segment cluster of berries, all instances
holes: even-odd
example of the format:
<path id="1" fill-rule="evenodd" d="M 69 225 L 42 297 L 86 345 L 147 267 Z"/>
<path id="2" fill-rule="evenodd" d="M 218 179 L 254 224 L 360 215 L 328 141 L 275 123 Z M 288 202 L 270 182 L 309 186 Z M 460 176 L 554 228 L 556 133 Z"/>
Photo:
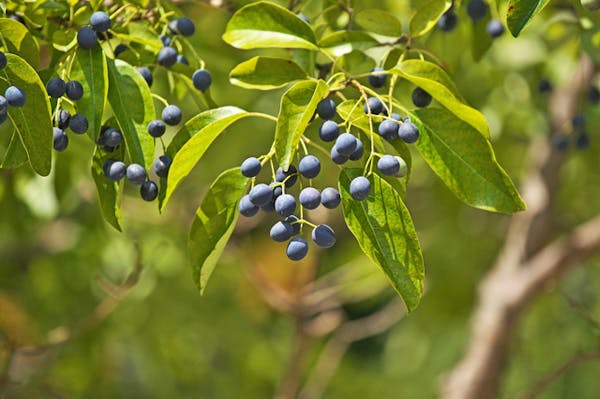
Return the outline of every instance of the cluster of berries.
<path id="1" fill-rule="evenodd" d="M 54 126 L 53 131 L 53 148 L 57 151 L 62 152 L 67 148 L 69 141 L 66 131 L 68 127 L 73 133 L 80 134 L 84 134 L 88 129 L 88 121 L 85 115 L 78 113 L 73 115 L 66 109 L 57 107 L 54 113 L 53 122 Z M 64 95 L 69 99 L 74 102 L 78 101 L 83 97 L 84 91 L 82 84 L 75 80 L 65 81 L 58 77 L 51 79 L 47 82 L 46 89 L 49 96 L 57 100 Z"/>
<path id="2" fill-rule="evenodd" d="M 0 124 L 7 120 L 8 114 L 8 107 L 11 106 L 17 108 L 24 107 L 26 98 L 24 92 L 21 88 L 14 86 L 9 86 L 5 91 L 4 96 L 0 96 Z M 7 65 L 7 59 L 6 55 L 2 52 L 0 52 L 0 70 L 4 69 Z"/>
<path id="3" fill-rule="evenodd" d="M 470 0 L 467 6 L 467 14 L 472 21 L 476 23 L 484 19 L 487 15 L 489 11 L 489 6 L 485 0 Z M 441 30 L 447 32 L 453 31 L 456 27 L 458 23 L 458 17 L 453 6 L 441 16 L 437 22 L 437 27 Z M 504 34 L 505 28 L 500 20 L 493 18 L 489 20 L 486 26 L 486 31 L 491 38 L 498 38 Z"/>

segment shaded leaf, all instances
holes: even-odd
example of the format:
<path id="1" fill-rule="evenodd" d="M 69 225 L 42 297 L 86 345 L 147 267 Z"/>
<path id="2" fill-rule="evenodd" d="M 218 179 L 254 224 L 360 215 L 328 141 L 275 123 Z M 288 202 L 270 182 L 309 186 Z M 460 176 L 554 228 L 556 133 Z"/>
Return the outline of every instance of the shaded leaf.
<path id="1" fill-rule="evenodd" d="M 493 42 L 493 38 L 487 33 L 487 25 L 491 18 L 490 13 L 487 13 L 484 19 L 472 23 L 471 40 L 471 48 L 473 57 L 475 61 L 479 61 L 483 56 L 487 52 L 491 46 Z"/>
<path id="2" fill-rule="evenodd" d="M 21 57 L 30 64 L 34 68 L 38 68 L 40 61 L 40 54 L 39 45 L 24 25 L 10 18 L 0 18 L 0 33 L 7 47 L 4 51 L 16 54 Z"/>
<path id="3" fill-rule="evenodd" d="M 387 182 L 375 174 L 368 176 L 371 186 L 371 193 L 365 201 L 357 201 L 352 198 L 348 190 L 351 180 L 357 176 L 362 175 L 362 169 L 343 169 L 340 174 L 339 185 L 346 224 L 357 240 L 362 250 L 385 274 L 394 288 L 400 295 L 404 301 L 409 311 L 414 310 L 418 304 L 423 291 L 424 265 L 419 242 L 409 213 L 399 193 Z"/>
<path id="4" fill-rule="evenodd" d="M 410 31 L 412 36 L 414 37 L 423 35 L 434 28 L 439 18 L 449 9 L 453 2 L 446 0 L 429 0 L 422 2 L 421 6 L 413 16 L 410 22 Z"/>
<path id="5" fill-rule="evenodd" d="M 402 27 L 400 21 L 395 16 L 388 12 L 377 9 L 365 9 L 357 13 L 354 18 L 355 22 L 365 30 L 378 34 L 388 36 L 396 37 L 402 35 Z"/>
<path id="6" fill-rule="evenodd" d="M 103 217 L 107 222 L 117 230 L 121 232 L 121 215 L 120 202 L 121 198 L 120 191 L 120 183 L 108 179 L 104 174 L 103 168 L 106 161 L 110 159 L 119 160 L 123 157 L 121 145 L 111 153 L 106 153 L 97 146 L 94 150 L 91 168 L 91 173 L 97 190 L 99 202 Z"/>
<path id="7" fill-rule="evenodd" d="M 507 25 L 511 33 L 516 38 L 534 16 L 540 12 L 551 0 L 509 0 L 507 11 Z"/>
<path id="8" fill-rule="evenodd" d="M 2 168 L 13 169 L 18 167 L 28 162 L 27 153 L 25 150 L 17 132 L 14 132 L 11 136 L 11 138 L 8 146 L 2 157 L 2 160 L 0 166 Z"/>
<path id="9" fill-rule="evenodd" d="M 229 76 L 232 84 L 246 88 L 251 88 L 264 90 L 268 90 L 284 86 L 292 81 L 306 79 L 307 75 L 296 63 L 288 59 L 269 57 L 262 57 L 258 56 L 239 64 L 231 71 Z"/>

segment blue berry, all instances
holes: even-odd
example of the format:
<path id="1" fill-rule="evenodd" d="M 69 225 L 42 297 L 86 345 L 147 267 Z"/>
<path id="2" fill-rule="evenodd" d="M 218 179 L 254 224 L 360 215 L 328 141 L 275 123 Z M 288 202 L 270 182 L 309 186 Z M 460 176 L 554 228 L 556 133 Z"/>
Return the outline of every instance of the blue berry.
<path id="1" fill-rule="evenodd" d="M 153 165 L 153 169 L 156 175 L 163 178 L 167 178 L 168 172 L 172 163 L 172 159 L 168 156 L 167 155 L 163 155 L 161 156 L 160 156 L 154 161 Z"/>
<path id="2" fill-rule="evenodd" d="M 177 57 L 177 63 L 178 63 L 189 66 L 189 62 L 188 61 L 183 54 L 178 54 Z"/>
<path id="3" fill-rule="evenodd" d="M 5 97 L 0 95 L 0 114 L 5 116 L 8 110 L 8 101 Z"/>
<path id="4" fill-rule="evenodd" d="M 67 148 L 68 144 L 68 137 L 62 129 L 58 128 L 53 128 L 53 147 L 56 151 L 61 152 L 65 150 Z"/>
<path id="5" fill-rule="evenodd" d="M 330 248 L 335 244 L 336 240 L 335 234 L 332 228 L 325 224 L 320 224 L 314 228 L 311 235 L 314 242 L 319 246 L 325 248 Z"/>
<path id="6" fill-rule="evenodd" d="M 238 207 L 239 211 L 243 216 L 247 217 L 251 217 L 255 215 L 259 211 L 259 207 L 254 204 L 251 200 L 249 195 L 244 195 L 241 199 Z"/>
<path id="7" fill-rule="evenodd" d="M 361 140 L 357 138 L 356 140 L 357 146 L 356 144 L 356 148 L 354 151 L 349 157 L 350 160 L 355 161 L 359 160 L 363 155 L 364 153 L 364 146 Z"/>
<path id="8" fill-rule="evenodd" d="M 127 50 L 127 46 L 125 44 L 121 43 L 114 48 L 114 54 L 115 58 L 117 57 L 125 51 Z"/>
<path id="9" fill-rule="evenodd" d="M 351 181 L 349 189 L 350 195 L 356 200 L 360 201 L 365 200 L 369 195 L 371 190 L 370 182 L 366 177 L 362 176 L 358 176 Z"/>
<path id="10" fill-rule="evenodd" d="M 159 39 L 160 39 L 164 47 L 170 46 L 172 40 L 169 36 L 160 34 L 162 35 L 159 35 Z"/>
<path id="11" fill-rule="evenodd" d="M 177 52 L 175 48 L 168 46 L 161 48 L 157 56 L 157 60 L 159 64 L 165 67 L 169 67 L 175 64 L 177 60 Z"/>
<path id="12" fill-rule="evenodd" d="M 579 130 L 584 128 L 586 124 L 586 119 L 585 115 L 581 114 L 576 114 L 578 115 L 573 116 L 572 120 L 571 120 L 573 128 L 576 130 Z"/>
<path id="13" fill-rule="evenodd" d="M 445 32 L 449 32 L 455 29 L 457 25 L 458 18 L 455 12 L 451 8 L 441 16 L 437 22 L 437 27 L 441 30 Z"/>
<path id="14" fill-rule="evenodd" d="M 250 178 L 254 177 L 258 175 L 261 169 L 261 163 L 256 157 L 250 157 L 242 162 L 241 167 L 241 173 L 246 177 Z"/>
<path id="15" fill-rule="evenodd" d="M 4 96 L 7 100 L 9 105 L 15 107 L 19 108 L 24 106 L 26 101 L 25 94 L 21 89 L 15 86 L 11 86 L 6 89 Z"/>
<path id="16" fill-rule="evenodd" d="M 104 32 L 111 28 L 111 21 L 109 16 L 104 12 L 100 11 L 96 11 L 91 15 L 90 20 L 90 24 L 93 30 L 97 32 Z"/>
<path id="17" fill-rule="evenodd" d="M 265 205 L 272 200 L 273 196 L 273 189 L 265 184 L 261 183 L 256 185 L 250 190 L 249 195 L 250 200 L 253 204 L 257 206 L 261 206 Z"/>
<path id="18" fill-rule="evenodd" d="M 401 116 L 397 113 L 392 113 L 391 118 L 396 121 L 401 121 L 403 120 Z"/>
<path id="19" fill-rule="evenodd" d="M 166 126 L 164 122 L 161 120 L 153 120 L 148 124 L 147 129 L 148 133 L 153 137 L 158 137 L 156 138 L 163 136 L 166 130 Z"/>
<path id="20" fill-rule="evenodd" d="M 334 163 L 339 165 L 343 164 L 349 160 L 349 157 L 341 154 L 338 151 L 336 146 L 335 145 L 331 148 L 330 155 L 331 158 Z"/>
<path id="21" fill-rule="evenodd" d="M 212 78 L 210 72 L 205 69 L 198 69 L 193 73 L 192 77 L 192 81 L 195 88 L 203 92 L 205 92 L 210 86 L 212 82 Z"/>
<path id="22" fill-rule="evenodd" d="M 57 77 L 56 77 L 49 80 L 46 86 L 47 93 L 53 98 L 58 98 L 65 94 L 66 90 L 66 84 L 61 78 Z"/>
<path id="23" fill-rule="evenodd" d="M 576 136 L 575 141 L 575 145 L 577 149 L 582 150 L 586 149 L 590 146 L 590 141 L 589 136 L 585 133 L 581 133 Z"/>
<path id="24" fill-rule="evenodd" d="M 300 173 L 306 178 L 315 178 L 319 173 L 321 169 L 320 161 L 316 156 L 312 155 L 306 155 L 300 160 L 298 169 Z"/>
<path id="25" fill-rule="evenodd" d="M 104 172 L 107 178 L 114 181 L 118 181 L 125 177 L 127 167 L 123 162 L 119 161 L 110 160 L 105 164 L 104 168 Z"/>
<path id="26" fill-rule="evenodd" d="M 387 77 L 387 75 L 383 74 L 371 74 L 368 78 L 369 83 L 372 87 L 377 88 L 383 87 L 386 83 Z M 384 69 L 380 67 L 374 67 L 371 72 L 380 72 L 384 71 Z"/>
<path id="27" fill-rule="evenodd" d="M 83 87 L 80 82 L 79 82 L 75 80 L 72 80 L 66 83 L 66 94 L 68 98 L 74 101 L 76 101 L 82 98 L 84 93 L 83 92 Z"/>
<path id="28" fill-rule="evenodd" d="M 292 215 L 296 209 L 296 200 L 292 195 L 288 194 L 283 194 L 275 200 L 275 211 L 280 215 L 284 217 Z"/>
<path id="29" fill-rule="evenodd" d="M 316 111 L 319 117 L 326 120 L 333 119 L 336 113 L 336 106 L 335 102 L 331 99 L 326 98 L 320 101 L 317 106 Z"/>
<path id="30" fill-rule="evenodd" d="M 302 206 L 307 209 L 316 209 L 320 205 L 321 201 L 321 195 L 319 191 L 313 187 L 306 187 L 300 192 L 299 197 L 299 201 Z"/>
<path id="31" fill-rule="evenodd" d="M 330 142 L 334 140 L 338 137 L 339 133 L 339 125 L 335 122 L 330 120 L 326 120 L 321 126 L 319 131 L 319 135 L 322 140 L 326 142 Z"/>
<path id="32" fill-rule="evenodd" d="M 297 216 L 293 215 L 289 215 L 291 216 L 286 217 L 284 221 L 284 222 L 289 223 L 292 228 L 292 236 L 298 235 L 300 233 L 300 229 L 301 223 L 299 222 L 300 220 Z"/>
<path id="33" fill-rule="evenodd" d="M 142 76 L 150 88 L 152 86 L 153 82 L 153 76 L 151 70 L 147 67 L 137 67 L 136 69 L 138 73 Z"/>
<path id="34" fill-rule="evenodd" d="M 7 113 L 0 113 L 0 124 L 2 124 L 6 121 L 8 116 Z"/>
<path id="35" fill-rule="evenodd" d="M 488 23 L 486 27 L 486 30 L 490 37 L 495 38 L 497 38 L 503 35 L 505 29 L 504 26 L 501 21 L 500 21 L 496 19 L 491 19 Z"/>
<path id="36" fill-rule="evenodd" d="M 391 155 L 383 155 L 378 161 L 377 166 L 381 173 L 388 176 L 395 176 L 399 172 L 400 168 L 400 163 L 397 158 Z"/>
<path id="37" fill-rule="evenodd" d="M 143 166 L 135 163 L 131 163 L 127 168 L 126 173 L 127 178 L 131 183 L 139 185 L 146 181 L 146 172 Z"/>
<path id="38" fill-rule="evenodd" d="M 88 129 L 88 121 L 86 117 L 84 115 L 80 114 L 76 114 L 70 118 L 69 125 L 69 127 L 74 133 L 79 134 L 84 134 Z"/>
<path id="39" fill-rule="evenodd" d="M 77 41 L 79 46 L 84 49 L 91 49 L 96 46 L 98 42 L 98 38 L 96 33 L 91 27 L 85 26 L 80 29 L 77 34 Z"/>
<path id="40" fill-rule="evenodd" d="M 483 19 L 486 15 L 488 11 L 488 7 L 487 3 L 483 0 L 471 0 L 467 6 L 467 12 L 469 16 L 473 22 L 477 22 Z"/>
<path id="41" fill-rule="evenodd" d="M 553 88 L 551 83 L 550 81 L 546 79 L 541 79 L 538 85 L 538 91 L 543 94 L 551 92 Z M 598 98 L 600 101 L 600 91 L 598 94 Z"/>
<path id="42" fill-rule="evenodd" d="M 398 136 L 405 142 L 410 144 L 416 142 L 419 136 L 419 131 L 416 125 L 409 121 L 404 121 L 400 126 L 398 130 Z"/>
<path id="43" fill-rule="evenodd" d="M 338 207 L 341 201 L 341 197 L 339 192 L 336 188 L 328 187 L 323 189 L 321 193 L 321 202 L 325 208 L 332 209 Z"/>
<path id="44" fill-rule="evenodd" d="M 177 19 L 170 21 L 168 27 L 171 32 L 180 34 L 183 36 L 192 36 L 195 31 L 195 25 L 192 20 L 186 17 L 182 17 Z"/>
<path id="45" fill-rule="evenodd" d="M 308 244 L 303 238 L 296 237 L 291 240 L 288 244 L 286 251 L 286 253 L 289 259 L 294 261 L 298 261 L 304 258 L 308 251 Z"/>
<path id="46" fill-rule="evenodd" d="M 5 53 L 0 51 L 0 70 L 5 68 L 7 64 L 7 58 L 5 54 Z"/>
<path id="47" fill-rule="evenodd" d="M 293 232 L 292 226 L 288 223 L 284 221 L 278 221 L 271 227 L 270 232 L 270 236 L 274 241 L 279 242 L 283 242 L 288 240 L 292 236 Z"/>
<path id="48" fill-rule="evenodd" d="M 598 104 L 600 101 L 600 89 L 594 86 L 591 86 L 588 90 L 587 95 L 588 101 L 593 104 Z"/>
<path id="49" fill-rule="evenodd" d="M 340 154 L 349 157 L 355 150 L 357 145 L 357 141 L 356 137 L 349 133 L 344 133 L 338 137 L 335 144 L 336 151 Z"/>
<path id="50" fill-rule="evenodd" d="M 150 202 L 154 200 L 158 195 L 158 187 L 155 182 L 149 180 L 143 182 L 140 188 L 140 194 L 143 200 Z"/>
<path id="51" fill-rule="evenodd" d="M 101 145 L 105 145 L 111 147 L 116 147 L 121 144 L 122 140 L 122 134 L 118 129 L 114 128 L 109 128 L 104 131 L 100 134 L 99 142 Z"/>
<path id="52" fill-rule="evenodd" d="M 297 176 L 298 176 L 296 167 L 294 165 L 290 165 L 289 169 L 285 173 L 281 167 L 278 168 L 276 172 L 276 182 L 283 182 L 285 179 L 285 187 L 288 188 L 293 186 L 297 180 Z"/>
<path id="53" fill-rule="evenodd" d="M 384 105 L 379 98 L 375 97 L 369 97 L 363 106 L 364 112 L 367 114 L 372 114 L 376 115 L 382 113 L 384 109 Z"/>
<path id="54" fill-rule="evenodd" d="M 69 123 L 71 116 L 69 111 L 65 109 L 60 109 L 55 117 L 54 123 L 56 124 L 59 129 L 66 129 L 69 125 Z"/>
<path id="55" fill-rule="evenodd" d="M 378 129 L 378 133 L 386 140 L 391 141 L 398 138 L 398 131 L 400 126 L 398 122 L 392 119 L 384 119 L 379 125 Z"/>
<path id="56" fill-rule="evenodd" d="M 424 108 L 428 106 L 431 102 L 432 100 L 432 96 L 424 90 L 419 87 L 417 87 L 413 90 L 412 95 L 412 101 L 415 106 L 420 108 Z"/>
<path id="57" fill-rule="evenodd" d="M 172 126 L 176 125 L 180 122 L 182 118 L 182 114 L 180 108 L 175 105 L 168 105 L 163 109 L 162 114 L 162 118 L 165 123 Z"/>

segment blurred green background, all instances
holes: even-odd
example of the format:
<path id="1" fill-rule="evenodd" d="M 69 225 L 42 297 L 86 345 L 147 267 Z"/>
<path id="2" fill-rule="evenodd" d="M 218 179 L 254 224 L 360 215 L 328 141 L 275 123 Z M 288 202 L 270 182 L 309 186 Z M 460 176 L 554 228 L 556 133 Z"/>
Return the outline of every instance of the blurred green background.
<path id="1" fill-rule="evenodd" d="M 0 373 L 7 368 L 8 341 L 18 346 L 37 345 L 61 334 L 57 327 L 78 325 L 93 318 L 94 308 L 107 297 L 106 287 L 120 284 L 135 266 L 138 245 L 143 267 L 139 281 L 103 322 L 88 327 L 61 346 L 19 357 L 19 383 L 5 386 L 4 398 L 269 398 L 278 390 L 293 352 L 298 321 L 324 315 L 294 316 L 277 305 L 293 299 L 314 279 L 326 285 L 332 275 L 342 276 L 346 284 L 333 286 L 348 303 L 335 303 L 333 315 L 348 320 L 365 318 L 393 302 L 394 294 L 374 265 L 365 258 L 343 224 L 341 210 L 314 213 L 314 218 L 333 224 L 339 238 L 335 248 L 323 251 L 311 247 L 309 259 L 298 264 L 285 260 L 283 244 L 274 243 L 268 237 L 271 215 L 241 220 L 202 298 L 193 283 L 186 253 L 187 231 L 207 185 L 224 169 L 235 166 L 247 157 L 267 152 L 275 130 L 272 123 L 246 118 L 220 138 L 177 192 L 163 216 L 158 214 L 155 204 L 141 203 L 135 190 L 127 188 L 123 204 L 125 233 L 119 234 L 102 220 L 88 166 L 91 146 L 83 137 L 74 137 L 68 151 L 56 157 L 54 171 L 48 179 L 35 176 L 26 170 L 0 171 L 0 351 Z M 330 398 L 434 398 L 444 375 L 459 358 L 465 345 L 477 285 L 501 246 L 509 216 L 486 213 L 461 205 L 415 153 L 413 175 L 406 198 L 423 248 L 426 267 L 426 292 L 418 309 L 381 334 L 350 344 L 321 397 Z M 432 32 L 422 44 L 444 61 L 468 103 L 483 111 L 489 121 L 498 160 L 518 184 L 529 164 L 527 149 L 535 136 L 550 136 L 546 112 L 547 98 L 537 92 L 537 84 L 546 77 L 557 87 L 570 79 L 581 50 L 580 32 L 551 10 L 539 16 L 518 40 L 504 34 L 478 63 L 467 50 L 472 33 L 464 8 L 459 9 L 460 26 L 453 33 Z M 502 388 L 502 398 L 512 398 L 527 389 L 535 379 L 572 354 L 598 346 L 599 331 L 586 317 L 600 318 L 600 261 L 582 266 L 548 289 L 527 312 L 513 341 L 509 366 Z M 229 12 L 205 3 L 184 3 L 181 8 L 198 24 L 194 41 L 213 76 L 213 95 L 218 104 L 277 114 L 281 92 L 246 91 L 228 84 L 228 70 L 254 53 L 231 49 L 220 40 Z M 559 226 L 568 227 L 600 212 L 600 110 L 582 100 L 580 109 L 587 117 L 591 146 L 583 151 L 569 148 L 554 213 Z M 599 362 L 578 365 L 550 386 L 540 398 L 600 398 Z M 331 335 L 324 331 L 309 338 L 300 379 L 305 381 L 321 356 Z M 395 13 L 407 26 L 412 4 L 390 0 L 356 2 L 355 8 L 383 7 Z M 183 90 L 176 100 L 188 118 L 200 111 Z M 166 75 L 155 74 L 156 90 L 167 96 Z M 316 182 L 321 187 L 336 182 L 334 167 Z M 313 1 L 301 10 L 312 19 L 317 17 Z M 408 99 L 410 87 L 398 93 Z"/>

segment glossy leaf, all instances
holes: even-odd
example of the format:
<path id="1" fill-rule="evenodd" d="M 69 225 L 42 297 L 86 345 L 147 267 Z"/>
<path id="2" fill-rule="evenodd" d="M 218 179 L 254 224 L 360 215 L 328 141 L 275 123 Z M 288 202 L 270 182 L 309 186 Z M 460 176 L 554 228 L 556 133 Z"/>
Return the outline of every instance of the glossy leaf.
<path id="1" fill-rule="evenodd" d="M 122 159 L 122 146 L 111 153 L 106 153 L 98 147 L 95 148 L 92 160 L 91 173 L 97 190 L 99 203 L 104 219 L 117 230 L 121 232 L 121 216 L 120 201 L 121 199 L 119 183 L 108 179 L 104 174 L 103 168 L 107 160 L 112 159 L 117 160 Z"/>
<path id="2" fill-rule="evenodd" d="M 10 18 L 0 18 L 0 32 L 3 42 L 8 47 L 3 50 L 18 55 L 28 62 L 32 67 L 37 68 L 40 62 L 40 54 L 39 45 L 24 25 Z"/>
<path id="3" fill-rule="evenodd" d="M 234 47 L 243 49 L 264 48 L 302 48 L 316 50 L 316 39 L 311 27 L 290 11 L 278 5 L 268 2 L 257 2 L 245 6 L 238 10 L 230 19 L 223 35 L 223 40 Z"/>
<path id="4" fill-rule="evenodd" d="M 414 37 L 423 35 L 435 27 L 437 22 L 441 15 L 449 9 L 453 2 L 446 0 L 429 0 L 427 1 L 423 1 L 421 6 L 413 16 L 410 22 L 410 31 L 412 36 Z"/>
<path id="5" fill-rule="evenodd" d="M 197 210 L 189 235 L 189 251 L 193 272 L 194 280 L 198 286 L 202 295 L 207 283 L 233 231 L 239 214 L 237 203 L 245 193 L 248 179 L 242 175 L 239 168 L 234 168 L 225 171 L 213 182 Z"/>
<path id="6" fill-rule="evenodd" d="M 376 66 L 375 60 L 363 52 L 359 50 L 354 50 L 337 58 L 335 64 L 335 69 L 341 69 L 345 71 L 350 74 L 359 74 L 365 71 L 369 71 Z"/>
<path id="7" fill-rule="evenodd" d="M 438 66 L 430 62 L 418 60 L 408 60 L 400 63 L 391 71 L 408 80 L 425 90 L 442 105 L 459 118 L 462 119 L 478 130 L 484 137 L 489 138 L 489 129 L 485 117 L 477 110 L 465 104 L 453 83 L 446 73 Z"/>
<path id="8" fill-rule="evenodd" d="M 109 83 L 108 99 L 126 144 L 127 152 L 131 161 L 145 166 L 149 171 L 154 159 L 154 140 L 147 132 L 147 126 L 149 122 L 155 119 L 155 110 L 150 90 L 141 75 L 130 65 L 119 60 L 115 61 L 107 60 Z"/>
<path id="9" fill-rule="evenodd" d="M 280 109 L 275 135 L 275 145 L 276 155 L 279 165 L 286 171 L 290 165 L 301 137 L 312 118 L 315 113 L 317 105 L 326 95 L 328 91 L 328 87 L 326 83 L 322 81 L 307 80 L 299 82 L 293 86 L 282 96 Z"/>
<path id="10" fill-rule="evenodd" d="M 191 171 L 200 160 L 209 147 L 229 125 L 242 118 L 251 115 L 239 107 L 227 106 L 202 112 L 187 122 L 176 135 L 168 147 L 166 152 L 173 160 L 167 179 L 161 179 L 161 189 L 159 199 L 159 206 L 161 211 L 164 209 L 173 192 L 179 184 Z"/>
<path id="11" fill-rule="evenodd" d="M 534 16 L 538 14 L 551 0 L 509 0 L 507 11 L 507 25 L 511 33 L 516 38 Z"/>
<path id="12" fill-rule="evenodd" d="M 8 86 L 13 85 L 20 88 L 26 94 L 26 101 L 24 107 L 8 107 L 8 118 L 12 123 L 25 151 L 29 162 L 35 172 L 40 175 L 45 176 L 49 174 L 51 169 L 52 146 L 53 140 L 50 103 L 44 85 L 35 71 L 25 60 L 14 54 L 7 53 L 7 66 L 0 71 L 0 92 L 4 93 Z"/>
<path id="13" fill-rule="evenodd" d="M 402 34 L 402 27 L 400 21 L 395 16 L 388 12 L 377 9 L 366 9 L 359 12 L 355 15 L 355 22 L 365 30 L 374 33 L 386 36 L 397 37 Z"/>
<path id="14" fill-rule="evenodd" d="M 348 190 L 350 183 L 353 178 L 362 174 L 362 169 L 343 169 L 339 178 L 339 185 L 346 224 L 357 240 L 362 250 L 385 274 L 394 288 L 400 295 L 410 312 L 417 307 L 423 292 L 424 265 L 419 242 L 409 213 L 399 193 L 387 182 L 375 174 L 368 176 L 371 186 L 371 193 L 365 201 L 357 201 L 352 198 Z"/>
<path id="15" fill-rule="evenodd" d="M 12 169 L 20 166 L 28 162 L 27 153 L 25 150 L 17 132 L 14 132 L 11 137 L 9 144 L 4 153 L 1 159 L 0 168 Z"/>
<path id="16" fill-rule="evenodd" d="M 411 113 L 411 120 L 419 127 L 420 137 L 416 144 L 418 149 L 423 157 L 432 169 L 459 199 L 471 206 L 489 211 L 508 213 L 513 213 L 525 209 L 525 205 L 511 180 L 496 160 L 491 144 L 472 127 L 446 110 L 439 108 L 418 109 Z"/>
<path id="17" fill-rule="evenodd" d="M 78 112 L 86 116 L 88 123 L 88 135 L 95 141 L 97 140 L 102 122 L 102 117 L 108 93 L 108 75 L 106 59 L 102 50 L 98 45 L 94 49 L 88 50 L 78 48 L 71 68 L 70 79 L 79 81 L 83 87 L 83 97 L 77 101 L 77 106 Z"/>
<path id="18" fill-rule="evenodd" d="M 239 64 L 231 71 L 229 76 L 232 84 L 246 88 L 251 88 L 265 90 L 275 89 L 297 80 L 307 79 L 307 75 L 296 63 L 288 59 L 269 57 L 262 57 L 258 56 Z"/>
<path id="19" fill-rule="evenodd" d="M 377 42 L 372 36 L 365 32 L 361 31 L 344 31 L 346 30 L 332 33 L 319 40 L 319 46 L 326 49 L 335 56 L 340 56 L 344 54 L 349 53 L 355 49 L 362 50 L 372 47 Z"/>

